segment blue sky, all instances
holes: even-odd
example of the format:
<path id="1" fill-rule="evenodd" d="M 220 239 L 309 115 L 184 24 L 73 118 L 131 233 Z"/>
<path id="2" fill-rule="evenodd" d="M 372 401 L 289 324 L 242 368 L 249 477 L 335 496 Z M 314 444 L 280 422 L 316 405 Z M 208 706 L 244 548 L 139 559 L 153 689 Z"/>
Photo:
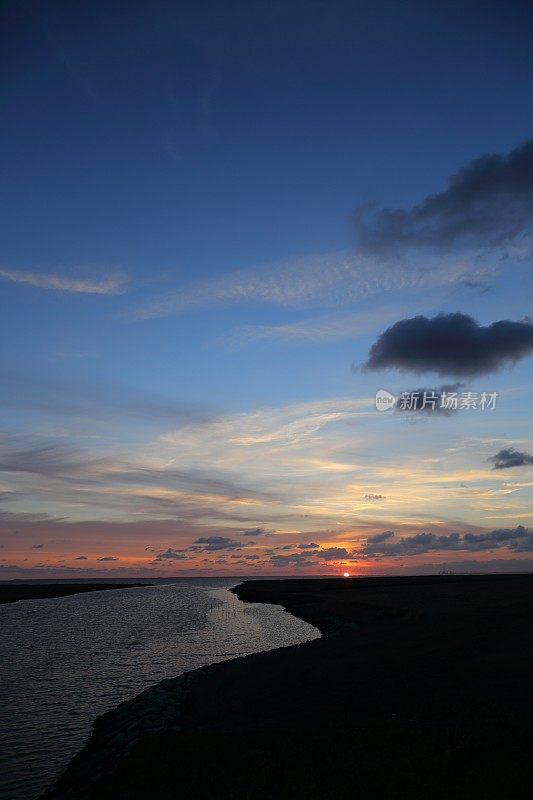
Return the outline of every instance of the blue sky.
<path id="1" fill-rule="evenodd" d="M 147 574 L 243 571 L 247 561 L 264 572 L 402 569 L 432 569 L 450 559 L 449 547 L 409 552 L 410 562 L 384 552 L 371 559 L 367 538 L 394 527 L 396 539 L 434 532 L 510 530 L 531 520 L 531 466 L 495 470 L 487 459 L 502 449 L 530 450 L 531 363 L 525 351 L 489 372 L 461 378 L 464 390 L 499 392 L 498 410 L 461 412 L 443 418 L 376 413 L 372 398 L 378 388 L 400 391 L 455 382 L 457 374 L 360 370 L 372 345 L 387 328 L 404 319 L 462 312 L 485 327 L 498 320 L 521 321 L 532 311 L 530 216 L 533 179 L 497 200 L 494 228 L 441 242 L 424 239 L 412 212 L 430 195 L 444 196 L 450 177 L 487 153 L 507 159 L 532 136 L 532 13 L 526 2 L 436 4 L 424 2 L 70 3 L 6 2 L 2 8 L 1 87 L 3 112 L 0 130 L 2 160 L 0 288 L 2 299 L 1 482 L 3 574 L 76 574 L 81 569 L 102 573 L 98 557 L 117 558 L 106 569 Z M 407 246 L 397 240 L 395 252 L 364 249 L 362 239 L 386 207 L 404 211 L 416 229 Z M 517 550 L 475 553 L 453 547 L 454 559 L 517 559 Z M 317 542 L 313 557 L 276 562 L 275 547 L 298 557 L 299 543 Z M 517 229 L 497 227 L 515 203 L 523 215 Z M 247 529 L 261 531 L 255 544 L 237 547 Z M 227 539 L 212 550 L 198 538 Z M 474 211 L 494 202 L 489 190 Z M 361 208 L 373 218 L 366 229 Z"/>

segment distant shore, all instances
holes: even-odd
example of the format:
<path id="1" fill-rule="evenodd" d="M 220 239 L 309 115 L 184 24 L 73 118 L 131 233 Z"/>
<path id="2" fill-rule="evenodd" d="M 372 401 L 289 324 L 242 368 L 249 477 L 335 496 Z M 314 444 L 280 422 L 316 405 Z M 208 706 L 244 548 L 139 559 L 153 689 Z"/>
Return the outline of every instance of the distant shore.
<path id="1" fill-rule="evenodd" d="M 530 754 L 533 743 L 531 713 L 533 706 L 533 575 L 401 577 L 397 578 L 268 580 L 246 582 L 232 589 L 242 601 L 276 603 L 322 630 L 322 639 L 219 663 L 162 683 L 99 719 L 87 747 L 74 760 L 46 800 L 170 800 L 178 796 L 204 800 L 278 800 L 300 798 L 308 800 L 447 798 L 529 797 L 533 775 Z"/>
<path id="2" fill-rule="evenodd" d="M 22 600 L 27 600 L 56 598 L 81 593 L 128 588 L 134 588 L 149 585 L 145 583 L 121 583 L 115 584 L 104 582 L 106 583 L 97 583 L 23 584 L 16 583 L 12 584 L 0 584 L 0 604 L 12 603 Z"/>

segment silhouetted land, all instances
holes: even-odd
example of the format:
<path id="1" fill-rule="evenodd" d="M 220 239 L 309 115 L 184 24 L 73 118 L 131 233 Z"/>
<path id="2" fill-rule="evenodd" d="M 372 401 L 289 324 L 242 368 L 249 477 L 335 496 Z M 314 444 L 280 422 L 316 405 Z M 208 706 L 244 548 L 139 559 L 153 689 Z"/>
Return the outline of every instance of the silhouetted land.
<path id="1" fill-rule="evenodd" d="M 451 576 L 400 578 L 255 581 L 242 584 L 234 590 L 242 600 L 283 604 L 289 611 L 321 628 L 323 638 L 304 644 L 220 663 L 162 683 L 100 718 L 87 748 L 75 759 L 48 799 L 121 800 L 245 800 L 368 798 L 372 800 L 487 798 L 530 798 L 532 791 L 533 607 L 533 575 L 508 576 Z"/>
<path id="2" fill-rule="evenodd" d="M 0 585 L 0 604 L 16 602 L 20 600 L 55 598 L 81 593 L 106 590 L 139 587 L 147 584 L 134 583 L 128 584 L 121 583 L 119 584 L 101 583 L 47 584 L 17 584 L 10 585 Z"/>

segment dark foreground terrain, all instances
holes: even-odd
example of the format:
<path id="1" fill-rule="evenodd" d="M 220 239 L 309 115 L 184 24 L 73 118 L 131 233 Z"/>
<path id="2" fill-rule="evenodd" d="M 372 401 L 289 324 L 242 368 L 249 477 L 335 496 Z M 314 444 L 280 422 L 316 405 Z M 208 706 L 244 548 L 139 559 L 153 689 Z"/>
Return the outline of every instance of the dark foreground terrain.
<path id="1" fill-rule="evenodd" d="M 530 798 L 533 793 L 532 738 L 533 660 L 533 576 L 449 576 L 383 579 L 252 581 L 234 589 L 242 600 L 283 604 L 291 612 L 319 627 L 325 636 L 309 643 L 213 665 L 159 685 L 100 719 L 88 747 L 73 762 L 48 800 L 76 798 L 95 800 L 171 800 L 251 800 L 368 798 L 374 800 L 406 798 Z"/>
<path id="2" fill-rule="evenodd" d="M 53 584 L 15 584 L 9 585 L 0 585 L 0 604 L 15 602 L 22 600 L 53 598 L 67 596 L 80 593 L 115 589 L 132 588 L 145 585 L 136 583 L 127 584 L 93 583 Z"/>

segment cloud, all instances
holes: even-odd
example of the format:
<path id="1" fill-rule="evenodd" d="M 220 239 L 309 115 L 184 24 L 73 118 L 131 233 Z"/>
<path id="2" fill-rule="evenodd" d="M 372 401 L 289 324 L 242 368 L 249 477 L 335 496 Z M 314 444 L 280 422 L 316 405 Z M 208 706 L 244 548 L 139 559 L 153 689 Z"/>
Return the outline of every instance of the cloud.
<path id="1" fill-rule="evenodd" d="M 168 549 L 157 554 L 154 561 L 175 560 L 187 560 L 188 557 L 183 550 L 168 548 Z"/>
<path id="2" fill-rule="evenodd" d="M 533 551 L 533 530 L 527 529 L 520 525 L 513 529 L 501 528 L 485 533 L 476 534 L 468 533 L 464 534 L 463 540 L 467 545 L 467 549 L 493 549 L 494 545 L 498 547 L 508 547 L 513 550 L 518 552 Z"/>
<path id="3" fill-rule="evenodd" d="M 97 561 L 102 562 L 118 561 L 119 559 L 118 557 L 110 556 L 105 556 L 97 559 Z"/>
<path id="4" fill-rule="evenodd" d="M 340 547 L 331 547 L 320 550 L 315 542 L 308 545 L 298 545 L 298 548 L 304 550 L 304 552 L 294 553 L 283 555 L 274 554 L 270 556 L 270 561 L 273 565 L 283 567 L 287 566 L 304 567 L 316 567 L 320 561 L 335 561 L 350 558 L 350 554 L 347 549 Z M 315 548 L 312 552 L 309 548 Z"/>
<path id="5" fill-rule="evenodd" d="M 503 320 L 482 327 L 470 316 L 457 312 L 429 318 L 422 316 L 401 320 L 385 331 L 371 347 L 368 359 L 363 366 L 367 370 L 378 370 L 392 368 L 420 373 L 433 372 L 444 375 L 471 376 L 493 372 L 506 365 L 512 364 L 533 352 L 533 326 L 529 319 L 518 322 Z"/>
<path id="6" fill-rule="evenodd" d="M 81 555 L 81 556 L 76 557 L 74 560 L 88 560 L 86 556 Z"/>
<path id="7" fill-rule="evenodd" d="M 320 546 L 316 543 L 313 542 L 309 543 L 303 543 L 298 545 L 299 550 L 300 549 L 318 549 L 319 547 Z"/>
<path id="8" fill-rule="evenodd" d="M 293 566 L 297 568 L 316 567 L 316 562 L 310 559 L 307 553 L 296 553 L 288 555 L 271 555 L 270 560 L 271 564 L 277 567 L 282 567 Z"/>
<path id="9" fill-rule="evenodd" d="M 205 545 L 202 549 L 205 551 L 214 551 L 238 548 L 242 547 L 243 543 L 226 537 L 218 536 L 212 536 L 208 537 L 201 537 L 195 540 L 194 545 Z"/>
<path id="10" fill-rule="evenodd" d="M 332 547 L 321 550 L 316 554 L 318 558 L 328 561 L 342 560 L 350 557 L 349 552 L 345 548 L 339 547 Z"/>
<path id="11" fill-rule="evenodd" d="M 428 196 L 408 210 L 397 208 L 372 209 L 369 205 L 359 211 L 356 222 L 360 246 L 367 253 L 396 254 L 407 248 L 428 247 L 443 249 L 462 244 L 490 246 L 515 239 L 529 231 L 533 220 L 533 138 L 506 155 L 489 154 L 476 158 L 450 177 L 444 191 Z"/>
<path id="12" fill-rule="evenodd" d="M 533 466 L 533 456 L 527 453 L 518 451 L 511 447 L 509 448 L 500 450 L 496 455 L 489 458 L 488 461 L 493 462 L 495 470 L 501 469 L 505 469 L 523 466 Z"/>
<path id="13" fill-rule="evenodd" d="M 32 545 L 32 549 L 42 549 L 44 548 L 44 544 L 40 543 L 42 544 L 36 544 Z"/>
<path id="14" fill-rule="evenodd" d="M 384 532 L 373 535 L 367 538 L 367 545 L 372 545 L 381 544 L 384 542 L 388 541 L 396 535 L 393 531 L 384 531 Z"/>
<path id="15" fill-rule="evenodd" d="M 369 537 L 360 550 L 353 553 L 353 557 L 362 557 L 416 555 L 434 551 L 485 551 L 506 548 L 516 552 L 533 551 L 533 531 L 520 525 L 515 528 L 502 528 L 479 533 L 463 533 L 453 532 L 449 534 L 440 535 L 429 532 L 425 532 L 414 535 L 396 539 L 394 532 L 389 531 Z"/>
<path id="16" fill-rule="evenodd" d="M 28 284 L 34 287 L 77 293 L 109 295 L 123 294 L 125 281 L 124 276 L 114 275 L 100 281 L 90 281 L 51 274 L 22 272 L 0 267 L 0 279 L 18 283 Z"/>
<path id="17" fill-rule="evenodd" d="M 386 495 L 378 494 L 368 493 L 366 494 L 365 494 L 363 499 L 366 501 L 371 502 L 375 502 L 386 499 Z"/>
<path id="18" fill-rule="evenodd" d="M 246 530 L 241 533 L 241 535 L 249 537 L 253 536 L 256 537 L 267 535 L 272 533 L 272 531 L 268 529 L 262 527 L 258 527 L 258 528 Z"/>
<path id="19" fill-rule="evenodd" d="M 346 314 L 340 314 L 316 317 L 282 325 L 246 325 L 237 327 L 222 339 L 221 343 L 231 347 L 238 347 L 257 342 L 266 341 L 281 342 L 295 345 L 338 341 L 349 338 L 354 338 L 373 331 L 379 326 L 395 319 L 398 315 L 398 306 L 388 308 L 376 309 L 372 311 Z"/>
<path id="20" fill-rule="evenodd" d="M 48 476 L 65 474 L 70 476 L 95 466 L 100 462 L 94 459 L 85 459 L 73 451 L 59 446 L 51 446 L 30 448 L 22 450 L 11 450 L 0 447 L 0 472 L 28 473 L 37 475 Z"/>
<path id="21" fill-rule="evenodd" d="M 358 415 L 367 413 L 374 406 L 370 398 L 341 397 L 328 400 L 294 404 L 270 408 L 262 408 L 250 412 L 227 414 L 204 424 L 184 426 L 175 432 L 162 436 L 161 440 L 174 449 L 179 448 L 182 459 L 188 457 L 194 462 L 201 455 L 201 463 L 239 463 L 239 469 L 244 476 L 251 472 L 262 472 L 261 462 L 269 459 L 269 454 L 282 447 L 285 452 L 284 458 L 288 458 L 289 448 L 297 448 L 316 439 L 316 435 L 329 425 L 355 419 Z M 265 463 L 264 468 L 271 471 L 271 467 Z"/>
<path id="22" fill-rule="evenodd" d="M 141 417 L 156 421 L 163 420 L 171 424 L 206 420 L 212 416 L 201 404 L 184 403 L 155 395 L 139 387 L 114 384 L 106 380 L 105 385 L 71 378 L 66 379 L 56 372 L 30 372 L 7 368 L 3 373 L 3 379 L 0 385 L 0 402 L 5 406 L 14 407 L 18 411 L 27 409 L 41 411 L 48 414 L 81 417 L 85 420 L 105 420 L 111 418 L 126 420 L 131 417 Z"/>
<path id="23" fill-rule="evenodd" d="M 231 272 L 211 280 L 190 284 L 151 300 L 141 307 L 128 311 L 126 318 L 132 320 L 146 320 L 215 307 L 245 303 L 264 303 L 293 308 L 326 307 L 345 305 L 382 292 L 410 289 L 429 289 L 445 285 L 454 286 L 460 281 L 485 282 L 493 273 L 496 266 L 485 259 L 482 267 L 476 260 L 448 258 L 444 265 L 442 257 L 433 263 L 429 257 L 424 259 L 424 265 L 400 262 L 382 263 L 373 257 L 356 253 L 337 252 L 304 257 L 283 262 Z M 316 340 L 320 328 L 326 336 L 344 338 L 347 324 L 366 328 L 371 319 L 361 316 L 358 321 L 349 322 L 347 317 L 340 322 L 324 319 L 320 322 L 309 321 L 300 327 L 286 327 L 281 333 L 281 338 Z M 273 327 L 262 332 L 254 325 L 243 333 L 245 338 L 279 338 Z M 231 333 L 229 342 L 234 344 L 236 337 Z"/>
<path id="24" fill-rule="evenodd" d="M 127 447 L 120 456 L 115 450 L 114 458 L 107 455 L 95 457 L 91 451 L 74 449 L 55 444 L 41 445 L 42 437 L 12 436 L 6 434 L 0 449 L 0 473 L 6 485 L 25 486 L 24 496 L 39 497 L 41 502 L 65 503 L 69 506 L 101 506 L 100 513 L 107 514 L 111 508 L 120 509 L 127 515 L 140 512 L 143 516 L 153 518 L 159 516 L 198 520 L 204 518 L 237 521 L 240 529 L 248 525 L 257 525 L 258 518 L 264 517 L 256 511 L 259 504 L 266 507 L 279 500 L 279 494 L 238 484 L 237 473 L 213 466 L 211 475 L 198 468 L 180 470 L 171 468 L 176 459 L 176 448 L 162 450 L 158 441 L 140 453 Z M 19 501 L 19 491 L 0 493 L 0 519 L 9 519 L 8 503 Z M 266 528 L 253 527 L 246 540 L 256 531 L 265 536 L 272 532 Z M 233 536 L 238 535 L 240 531 L 232 531 Z M 186 461 L 184 453 L 181 460 Z"/>

